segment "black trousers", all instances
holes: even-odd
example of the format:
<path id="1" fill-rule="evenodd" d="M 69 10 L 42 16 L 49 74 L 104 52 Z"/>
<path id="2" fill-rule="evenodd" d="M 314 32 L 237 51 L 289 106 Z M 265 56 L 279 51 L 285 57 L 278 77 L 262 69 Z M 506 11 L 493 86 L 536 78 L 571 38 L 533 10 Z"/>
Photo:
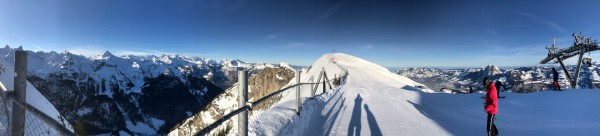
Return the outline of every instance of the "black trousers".
<path id="1" fill-rule="evenodd" d="M 487 119 L 487 135 L 490 136 L 496 136 L 498 135 L 498 131 L 494 123 L 494 120 L 495 114 L 489 114 L 488 112 Z"/>

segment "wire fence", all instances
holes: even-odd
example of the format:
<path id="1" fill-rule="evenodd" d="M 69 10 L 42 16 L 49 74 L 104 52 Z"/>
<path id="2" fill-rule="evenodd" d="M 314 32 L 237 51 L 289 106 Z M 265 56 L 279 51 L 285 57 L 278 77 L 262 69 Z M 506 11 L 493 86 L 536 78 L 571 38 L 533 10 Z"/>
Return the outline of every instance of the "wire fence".
<path id="1" fill-rule="evenodd" d="M 297 84 L 285 87 L 262 98 L 253 102 L 249 102 L 252 104 L 248 105 L 246 105 L 228 113 L 223 116 L 215 121 L 211 124 L 205 127 L 194 135 L 206 135 L 210 134 L 211 131 L 217 128 L 222 124 L 233 117 L 242 112 L 251 109 L 250 105 L 256 105 L 257 105 L 274 96 L 281 94 L 281 93 L 296 87 L 306 85 L 315 84 L 319 84 L 317 83 L 299 83 L 301 84 Z"/>
<path id="2" fill-rule="evenodd" d="M 59 136 L 56 131 L 52 128 L 50 127 L 42 121 L 38 119 L 37 118 L 34 114 L 30 112 L 26 112 L 26 114 L 25 119 L 26 117 L 25 126 L 25 135 L 36 136 Z"/>
<path id="3" fill-rule="evenodd" d="M 287 86 L 279 90 L 261 98 L 252 102 L 247 102 L 248 104 L 244 106 L 238 108 L 231 112 L 226 114 L 215 121 L 213 123 L 206 126 L 199 131 L 193 135 L 207 135 L 211 133 L 215 129 L 219 127 L 219 126 L 233 117 L 245 111 L 252 110 L 253 106 L 254 106 L 273 98 L 274 96 L 278 96 L 282 93 L 291 89 L 303 86 L 308 86 L 309 84 L 311 88 L 307 89 L 313 92 L 311 97 L 314 97 L 314 93 L 321 83 L 323 88 L 323 93 L 325 93 L 326 87 L 325 83 L 329 83 L 330 89 L 333 89 L 332 82 L 336 86 L 338 86 L 345 83 L 346 79 L 349 74 L 347 69 L 341 66 L 336 64 L 342 71 L 339 75 L 339 77 L 334 77 L 334 79 L 330 79 L 328 78 L 324 68 L 323 69 L 320 76 L 319 76 L 317 81 L 313 83 L 299 83 Z M 319 80 L 322 78 L 323 76 L 323 80 Z"/>
<path id="4" fill-rule="evenodd" d="M 5 100 L 5 98 L 0 97 L 0 100 L 3 102 L 0 102 L 0 136 L 7 136 L 9 135 L 9 131 L 10 115 L 10 111 L 9 107 L 11 106 L 10 101 Z"/>
<path id="5" fill-rule="evenodd" d="M 0 136 L 9 136 L 11 129 L 10 127 L 12 122 L 12 110 L 14 106 L 18 106 L 25 109 L 24 131 L 24 135 L 29 136 L 53 136 L 76 135 L 71 131 L 73 129 L 70 125 L 65 127 L 65 124 L 62 124 L 57 121 L 29 104 L 25 102 L 17 100 L 12 100 L 15 98 L 4 98 L 0 97 L 0 115 Z M 16 105 L 11 103 L 16 101 Z M 68 129 L 66 128 L 70 128 L 71 130 Z"/>

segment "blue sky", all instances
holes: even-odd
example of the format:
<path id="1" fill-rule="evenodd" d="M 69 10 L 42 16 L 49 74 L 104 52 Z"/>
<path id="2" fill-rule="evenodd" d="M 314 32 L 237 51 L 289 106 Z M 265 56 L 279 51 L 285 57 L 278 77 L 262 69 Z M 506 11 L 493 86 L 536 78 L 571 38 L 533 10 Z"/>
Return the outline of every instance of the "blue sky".
<path id="1" fill-rule="evenodd" d="M 106 50 L 118 55 L 130 54 L 139 55 L 182 54 L 217 59 L 239 59 L 249 62 L 288 62 L 294 64 L 309 65 L 324 53 L 328 53 L 334 50 L 360 57 L 384 66 L 481 66 L 491 64 L 503 66 L 514 66 L 535 65 L 546 56 L 545 46 L 551 44 L 552 38 L 556 36 L 558 47 L 568 47 L 572 42 L 572 32 L 583 32 L 585 36 L 600 37 L 600 16 L 598 9 L 600 2 L 571 0 L 567 1 L 494 1 L 484 0 L 460 1 L 374 0 L 370 1 L 356 0 L 200 0 L 131 1 L 109 0 L 96 1 L 86 0 L 61 1 L 45 0 L 36 1 L 16 0 L 0 0 L 0 44 L 6 44 L 12 47 L 21 46 L 28 50 L 56 51 L 60 52 L 65 50 L 90 56 L 102 53 Z M 595 60 L 599 55 L 591 54 Z"/>

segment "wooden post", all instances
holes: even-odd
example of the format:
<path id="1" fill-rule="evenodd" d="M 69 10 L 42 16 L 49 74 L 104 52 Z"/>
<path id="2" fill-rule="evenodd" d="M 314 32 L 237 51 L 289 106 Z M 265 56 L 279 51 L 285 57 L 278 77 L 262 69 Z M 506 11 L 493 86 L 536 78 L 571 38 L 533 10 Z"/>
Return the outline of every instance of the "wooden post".
<path id="1" fill-rule="evenodd" d="M 27 51 L 15 51 L 15 63 L 14 72 L 17 74 L 14 78 L 14 97 L 20 101 L 26 102 L 26 98 L 27 64 Z M 12 111 L 11 122 L 10 130 L 11 136 L 23 136 L 25 127 L 25 110 L 23 107 L 17 106 L 18 104 L 13 101 Z"/>
<path id="2" fill-rule="evenodd" d="M 238 71 L 238 80 L 239 84 L 238 93 L 238 107 L 241 108 L 245 106 L 246 106 L 248 95 L 248 71 L 246 70 L 241 70 L 243 71 Z M 238 135 L 241 136 L 247 136 L 248 134 L 248 112 L 249 111 L 245 110 L 238 115 Z"/>

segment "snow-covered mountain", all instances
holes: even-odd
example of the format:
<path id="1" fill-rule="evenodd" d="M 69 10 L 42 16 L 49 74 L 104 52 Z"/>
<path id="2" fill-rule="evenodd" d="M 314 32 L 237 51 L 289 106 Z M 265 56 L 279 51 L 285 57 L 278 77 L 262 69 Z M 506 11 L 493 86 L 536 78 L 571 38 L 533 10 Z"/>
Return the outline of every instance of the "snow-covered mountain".
<path id="1" fill-rule="evenodd" d="M 427 87 L 408 78 L 390 72 L 384 67 L 360 58 L 346 54 L 341 53 L 325 54 L 315 61 L 302 75 L 301 82 L 309 82 L 309 78 L 313 76 L 317 77 L 324 68 L 328 77 L 334 77 L 347 70 L 350 74 L 345 78 L 346 83 L 324 93 L 321 93 L 319 84 L 318 96 L 313 99 L 309 99 L 311 92 L 309 87 L 301 87 L 300 94 L 303 103 L 300 115 L 298 116 L 295 111 L 296 97 L 295 91 L 290 91 L 284 92 L 281 100 L 269 109 L 258 115 L 254 115 L 250 117 L 249 126 L 250 135 L 353 135 L 346 132 L 349 125 L 367 125 L 373 123 L 367 123 L 366 120 L 360 121 L 360 115 L 355 112 L 361 112 L 364 104 L 369 106 L 373 111 L 377 111 L 376 115 L 380 121 L 385 122 L 381 126 L 390 131 L 382 134 L 389 135 L 402 135 L 400 132 L 408 131 L 410 129 L 400 129 L 392 130 L 394 126 L 404 124 L 394 119 L 390 119 L 385 117 L 392 117 L 403 118 L 404 122 L 408 122 L 413 125 L 429 123 L 427 121 L 421 120 L 417 120 L 409 116 L 413 111 L 406 111 L 408 107 L 396 104 L 400 102 L 406 103 L 406 97 L 411 97 L 415 95 L 410 93 L 427 93 L 432 92 Z M 355 135 L 370 135 L 369 131 L 360 132 Z M 417 128 L 412 130 L 426 130 Z M 374 135 L 383 133 L 370 133 Z M 358 115 L 358 123 L 355 122 Z M 237 131 L 235 127 L 231 130 Z M 294 84 L 295 80 L 289 83 Z M 429 132 L 436 132 L 436 129 Z M 356 101 L 359 95 L 359 101 Z M 412 133 L 403 133 L 409 135 Z"/>
<path id="2" fill-rule="evenodd" d="M 396 72 L 400 75 L 408 77 L 416 81 L 424 84 L 436 91 L 459 92 L 463 92 L 469 90 L 469 87 L 473 87 L 474 91 L 482 90 L 481 80 L 486 76 L 490 76 L 492 80 L 499 80 L 504 83 L 509 91 L 518 92 L 529 92 L 552 89 L 551 83 L 552 77 L 552 66 L 534 67 L 524 67 L 501 69 L 494 65 L 490 65 L 485 67 L 479 68 L 453 69 L 423 68 L 407 68 L 401 69 Z M 600 87 L 600 64 L 595 62 L 590 66 L 584 65 L 580 74 L 578 86 L 583 89 L 596 88 Z M 563 71 L 560 67 L 556 67 L 557 71 L 559 72 L 560 84 L 563 88 L 570 88 L 570 83 L 567 81 Z M 570 73 L 574 73 L 576 66 L 574 65 L 570 65 L 566 67 Z"/>
<path id="3" fill-rule="evenodd" d="M 303 70 L 300 81 L 304 83 L 308 82 L 311 77 L 317 78 L 322 69 L 326 69 L 328 78 L 335 77 L 344 72 L 343 67 L 348 67 L 351 75 L 347 81 L 356 85 L 363 85 L 375 87 L 381 84 L 372 84 L 376 82 L 361 82 L 355 80 L 368 81 L 374 78 L 382 79 L 390 83 L 394 83 L 385 87 L 404 88 L 426 92 L 432 91 L 424 86 L 405 77 L 397 75 L 378 65 L 356 57 L 340 53 L 326 54 L 317 60 L 308 68 Z M 320 117 L 322 118 L 313 118 L 321 122 L 308 125 L 315 129 L 298 128 L 301 130 L 292 130 L 291 127 L 295 127 L 297 123 L 304 122 L 304 120 L 300 120 L 293 118 L 296 114 L 294 109 L 296 100 L 296 96 L 295 91 L 286 91 L 281 94 L 280 98 L 274 100 L 266 110 L 258 109 L 254 108 L 249 118 L 249 127 L 250 135 L 324 135 L 319 133 L 323 128 L 320 127 L 326 124 L 324 119 L 320 116 L 312 115 L 322 113 L 316 110 L 303 111 L 301 115 L 309 117 Z M 191 124 L 209 124 L 220 117 L 213 114 L 219 114 L 223 115 L 235 110 L 237 104 L 235 100 L 236 91 L 228 91 L 234 93 L 218 98 L 214 101 L 220 103 L 216 106 L 224 107 L 217 111 L 208 111 L 198 115 L 204 117 L 194 117 L 199 119 L 189 119 L 184 126 Z M 237 132 L 237 119 L 231 119 L 217 128 L 213 130 L 212 135 L 235 135 Z M 301 87 L 301 96 L 303 102 L 316 101 L 323 102 L 327 101 L 324 97 L 333 96 L 326 93 L 321 96 L 317 96 L 316 99 L 307 99 L 311 96 L 310 85 Z M 168 135 L 186 135 L 193 134 L 204 127 L 185 127 L 181 129 L 172 132 Z M 297 81 L 293 79 L 284 86 L 294 85 Z M 322 85 L 317 85 L 317 94 L 321 94 Z M 347 85 L 341 85 L 336 89 L 343 88 Z M 250 94 L 256 90 L 250 89 Z M 367 91 L 371 91 L 363 87 Z"/>
<path id="4" fill-rule="evenodd" d="M 336 73 L 336 65 L 343 67 L 349 72 L 345 83 L 312 99 L 308 99 L 310 92 L 305 88 L 301 88 L 302 107 L 298 116 L 295 110 L 296 98 L 294 90 L 284 93 L 280 101 L 261 114 L 250 116 L 249 127 L 249 135 L 283 135 L 287 136 L 340 135 L 430 135 L 443 136 L 447 135 L 474 136 L 485 135 L 486 119 L 483 103 L 482 94 L 478 93 L 466 94 L 428 93 L 421 84 L 387 70 L 365 60 L 348 55 L 335 53 L 323 55 L 301 78 L 302 82 L 306 82 L 310 76 L 318 74 L 321 66 L 332 75 Z M 594 108 L 600 101 L 600 89 L 564 89 L 564 91 L 543 91 L 525 94 L 508 92 L 503 94 L 506 98 L 498 100 L 499 109 L 495 121 L 501 135 L 594 135 L 596 130 L 600 128 L 600 117 L 596 114 L 598 109 Z M 488 71 L 471 69 L 471 72 L 479 71 L 488 75 Z M 231 135 L 235 135 L 236 130 L 233 126 Z M 540 72 L 542 69 L 527 70 Z M 540 78 L 537 74 L 530 78 Z"/>
<path id="5" fill-rule="evenodd" d="M 53 52 L 36 52 L 28 51 L 28 79 L 58 110 L 75 129 L 78 134 L 116 134 L 121 133 L 138 135 L 146 135 L 165 134 L 178 124 L 207 106 L 214 98 L 232 85 L 237 82 L 237 69 L 251 69 L 253 75 L 264 68 L 279 67 L 275 65 L 264 63 L 251 64 L 238 60 L 217 60 L 179 55 L 145 56 L 116 56 L 109 52 L 93 57 L 86 57 L 65 52 L 61 53 Z M 4 61 L 0 67 L 14 63 L 14 51 L 21 48 L 14 49 L 7 46 L 0 49 L 0 55 Z"/>

